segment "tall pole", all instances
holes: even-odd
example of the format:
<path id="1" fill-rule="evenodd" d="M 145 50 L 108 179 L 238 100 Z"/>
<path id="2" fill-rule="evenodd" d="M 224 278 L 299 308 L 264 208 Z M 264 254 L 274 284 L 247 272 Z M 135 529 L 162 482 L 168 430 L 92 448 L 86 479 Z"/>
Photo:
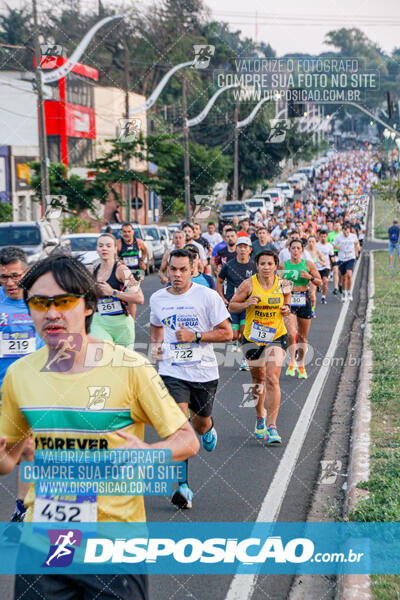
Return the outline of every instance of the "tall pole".
<path id="1" fill-rule="evenodd" d="M 183 112 L 183 127 L 184 149 L 184 178 L 185 200 L 185 215 L 186 221 L 190 221 L 191 212 L 190 199 L 190 166 L 189 143 L 189 130 L 187 120 L 187 109 L 186 86 L 186 78 L 184 74 L 183 79 L 182 104 Z"/>
<path id="2" fill-rule="evenodd" d="M 34 41 L 36 65 L 36 82 L 38 98 L 39 133 L 39 151 L 40 159 L 41 181 L 41 195 L 43 218 L 46 214 L 47 202 L 47 197 L 50 193 L 49 177 L 48 172 L 48 153 L 46 131 L 45 123 L 44 106 L 42 83 L 42 76 L 41 69 L 40 56 L 39 34 L 37 12 L 37 5 L 36 0 L 32 0 L 33 6 L 34 30 Z"/>
<path id="3" fill-rule="evenodd" d="M 233 200 L 238 202 L 239 178 L 238 165 L 239 157 L 239 144 L 238 139 L 239 135 L 238 126 L 238 116 L 239 112 L 237 103 L 236 102 L 234 112 L 234 167 L 233 190 Z"/>
<path id="4" fill-rule="evenodd" d="M 124 67 L 125 89 L 125 116 L 126 122 L 125 126 L 127 136 L 129 129 L 129 89 L 130 85 L 129 72 L 129 60 L 128 37 L 125 33 L 124 54 Z M 127 181 L 125 184 L 125 198 L 126 220 L 129 223 L 131 219 L 131 205 L 130 182 Z M 130 170 L 130 161 L 127 153 L 126 152 L 125 163 L 125 168 L 127 172 Z M 136 205 L 135 219 L 138 223 L 137 206 L 137 200 Z"/>

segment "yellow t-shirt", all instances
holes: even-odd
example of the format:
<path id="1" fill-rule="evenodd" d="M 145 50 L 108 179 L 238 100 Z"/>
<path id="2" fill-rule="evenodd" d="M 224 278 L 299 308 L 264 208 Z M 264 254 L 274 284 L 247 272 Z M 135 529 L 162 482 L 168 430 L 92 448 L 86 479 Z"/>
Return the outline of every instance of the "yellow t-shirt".
<path id="1" fill-rule="evenodd" d="M 13 363 L 7 371 L 2 388 L 3 406 L 0 427 L 2 434 L 7 436 L 8 442 L 15 442 L 28 438 L 32 430 L 36 450 L 109 450 L 122 447 L 126 441 L 114 432 L 118 430 L 144 438 L 144 425 L 148 424 L 155 428 L 161 438 L 168 437 L 178 430 L 188 420 L 170 395 L 160 377 L 147 359 L 139 354 L 105 341 L 103 366 L 96 366 L 84 373 L 68 374 L 41 371 L 49 358 L 47 346 Z M 108 496 L 97 496 L 98 509 L 97 521 L 145 522 L 144 500 L 142 496 Z M 33 483 L 25 500 L 28 510 L 26 520 L 31 522 L 35 495 Z"/>
<path id="2" fill-rule="evenodd" d="M 251 340 L 253 334 L 251 334 L 253 323 L 270 328 L 277 329 L 273 339 L 274 340 L 286 334 L 287 332 L 281 312 L 281 308 L 284 303 L 284 296 L 282 291 L 280 279 L 276 276 L 272 287 L 267 290 L 262 287 L 258 280 L 257 273 L 251 277 L 253 288 L 250 296 L 259 296 L 261 300 L 257 305 L 252 305 L 246 309 L 246 319 L 245 328 L 243 334 L 247 340 Z M 265 345 L 260 340 L 257 345 Z"/>

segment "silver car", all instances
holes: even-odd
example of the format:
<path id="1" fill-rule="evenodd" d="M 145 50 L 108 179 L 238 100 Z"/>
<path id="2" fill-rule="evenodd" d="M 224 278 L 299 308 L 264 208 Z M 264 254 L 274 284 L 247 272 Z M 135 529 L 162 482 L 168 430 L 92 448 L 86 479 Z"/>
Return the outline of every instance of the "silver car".
<path id="1" fill-rule="evenodd" d="M 158 226 L 153 224 L 154 225 L 144 225 L 142 226 L 144 233 L 145 231 L 146 236 L 150 236 L 152 240 L 153 249 L 155 266 L 158 268 L 161 264 L 163 255 L 164 255 L 165 249 L 162 239 L 162 235 Z"/>

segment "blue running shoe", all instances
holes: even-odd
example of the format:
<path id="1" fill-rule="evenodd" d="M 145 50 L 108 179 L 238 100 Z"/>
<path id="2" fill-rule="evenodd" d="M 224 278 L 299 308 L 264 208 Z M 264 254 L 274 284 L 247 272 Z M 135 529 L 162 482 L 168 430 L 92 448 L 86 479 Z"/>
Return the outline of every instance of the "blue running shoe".
<path id="1" fill-rule="evenodd" d="M 263 439 L 264 438 L 267 431 L 266 428 L 265 423 L 265 419 L 262 417 L 257 417 L 254 432 L 255 437 L 259 439 Z"/>
<path id="2" fill-rule="evenodd" d="M 277 429 L 275 425 L 271 425 L 271 426 L 267 428 L 267 435 L 265 436 L 268 443 L 275 444 L 280 444 L 282 440 L 278 433 Z"/>
<path id="3" fill-rule="evenodd" d="M 176 506 L 181 509 L 188 509 L 192 508 L 193 493 L 186 483 L 182 483 L 184 484 L 179 485 L 178 489 L 174 493 L 170 501 Z"/>
<path id="4" fill-rule="evenodd" d="M 201 444 L 204 449 L 209 452 L 213 451 L 217 443 L 217 432 L 216 430 L 213 426 L 210 430 L 201 436 Z"/>

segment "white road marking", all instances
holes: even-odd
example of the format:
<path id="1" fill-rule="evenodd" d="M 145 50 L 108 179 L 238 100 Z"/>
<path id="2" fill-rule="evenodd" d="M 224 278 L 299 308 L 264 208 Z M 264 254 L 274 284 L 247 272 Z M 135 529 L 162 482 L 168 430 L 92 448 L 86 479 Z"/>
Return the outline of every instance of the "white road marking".
<path id="1" fill-rule="evenodd" d="M 285 450 L 277 470 L 266 494 L 255 522 L 274 522 L 277 518 L 307 433 L 318 404 L 319 398 L 325 384 L 330 369 L 329 364 L 322 364 L 316 377 Z M 234 575 L 225 600 L 250 600 L 256 587 L 257 574 L 250 575 Z M 342 307 L 326 356 L 333 357 L 337 347 L 351 302 L 345 302 Z M 356 281 L 360 263 L 358 259 L 354 272 L 353 281 Z"/>

